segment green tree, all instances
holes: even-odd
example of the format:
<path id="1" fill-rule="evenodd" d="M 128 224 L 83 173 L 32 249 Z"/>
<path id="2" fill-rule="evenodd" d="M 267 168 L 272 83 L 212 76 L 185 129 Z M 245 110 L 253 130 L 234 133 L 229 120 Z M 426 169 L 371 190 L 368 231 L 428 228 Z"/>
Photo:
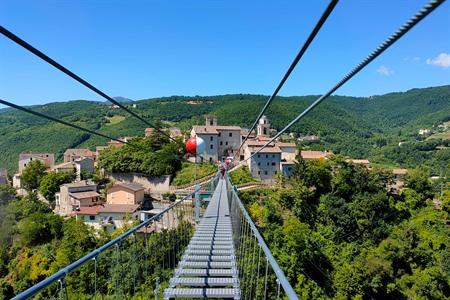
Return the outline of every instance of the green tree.
<path id="1" fill-rule="evenodd" d="M 26 190 L 30 191 L 34 190 L 38 188 L 42 177 L 44 177 L 46 168 L 45 167 L 43 163 L 37 160 L 36 160 L 29 162 L 27 166 L 22 173 L 20 178 L 21 182 L 21 184 Z"/>
<path id="2" fill-rule="evenodd" d="M 59 191 L 60 185 L 71 182 L 75 179 L 76 175 L 72 172 L 68 173 L 64 172 L 59 173 L 55 172 L 49 172 L 43 176 L 40 182 L 39 188 L 39 192 L 46 198 L 53 207 L 55 200 L 55 193 Z"/>
<path id="3" fill-rule="evenodd" d="M 432 196 L 432 188 L 431 184 L 429 180 L 429 176 L 428 172 L 423 169 L 412 169 L 411 171 L 410 169 L 405 179 L 405 185 L 410 188 L 421 194 L 425 199 L 427 198 L 431 198 Z"/>
<path id="4" fill-rule="evenodd" d="M 0 206 L 5 205 L 10 201 L 14 199 L 15 199 L 16 195 L 17 194 L 15 189 L 12 187 L 8 185 L 0 185 Z"/>

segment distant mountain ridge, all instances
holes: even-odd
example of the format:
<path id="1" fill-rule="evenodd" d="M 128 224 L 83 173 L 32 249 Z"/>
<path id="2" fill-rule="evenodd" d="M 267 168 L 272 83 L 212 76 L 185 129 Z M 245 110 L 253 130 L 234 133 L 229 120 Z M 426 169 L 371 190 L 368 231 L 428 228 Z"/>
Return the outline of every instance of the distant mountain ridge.
<path id="1" fill-rule="evenodd" d="M 112 97 L 112 98 L 120 103 L 130 103 L 135 101 L 133 100 L 125 97 L 119 96 L 115 96 L 117 97 Z M 107 102 L 109 103 L 108 100 Z"/>
<path id="2" fill-rule="evenodd" d="M 410 90 L 405 92 L 365 97 L 332 96 L 303 119 L 292 127 L 291 131 L 302 135 L 313 134 L 320 136 L 320 143 L 306 146 L 326 149 L 356 158 L 368 158 L 375 161 L 382 161 L 386 151 L 396 153 L 399 142 L 415 141 L 419 128 L 432 128 L 450 119 L 450 85 L 444 86 Z M 204 124 L 204 114 L 216 114 L 221 125 L 234 125 L 249 127 L 267 99 L 266 95 L 235 94 L 227 95 L 200 97 L 174 96 L 133 101 L 137 106 L 136 112 L 149 121 L 163 120 L 168 121 L 185 130 L 196 124 Z M 26 151 L 55 153 L 60 159 L 65 149 L 76 147 L 94 147 L 108 143 L 105 139 L 73 129 L 18 111 L 9 109 L 0 113 L 0 167 L 6 167 L 11 175 L 16 169 L 18 154 Z M 143 135 L 143 130 L 147 126 L 121 109 L 115 109 L 102 102 L 77 100 L 66 102 L 56 102 L 43 105 L 35 105 L 32 109 L 100 132 L 113 137 Z M 267 112 L 273 128 L 279 130 L 318 97 L 316 96 L 294 96 L 292 97 L 277 97 Z M 436 152 L 422 153 L 425 160 L 436 156 L 435 164 L 445 165 L 450 159 L 449 149 Z M 122 122 L 112 124 L 108 119 L 114 116 L 126 117 Z M 406 161 L 389 159 L 390 162 L 407 166 L 415 163 Z M 126 97 L 116 97 L 120 101 Z"/>

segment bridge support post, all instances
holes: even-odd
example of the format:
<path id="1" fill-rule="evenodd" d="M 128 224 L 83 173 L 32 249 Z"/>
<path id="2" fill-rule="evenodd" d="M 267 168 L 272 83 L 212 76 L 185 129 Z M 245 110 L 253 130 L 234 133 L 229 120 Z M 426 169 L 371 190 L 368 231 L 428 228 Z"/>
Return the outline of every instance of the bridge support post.
<path id="1" fill-rule="evenodd" d="M 197 224 L 200 222 L 200 185 L 197 184 L 195 187 L 195 220 Z"/>

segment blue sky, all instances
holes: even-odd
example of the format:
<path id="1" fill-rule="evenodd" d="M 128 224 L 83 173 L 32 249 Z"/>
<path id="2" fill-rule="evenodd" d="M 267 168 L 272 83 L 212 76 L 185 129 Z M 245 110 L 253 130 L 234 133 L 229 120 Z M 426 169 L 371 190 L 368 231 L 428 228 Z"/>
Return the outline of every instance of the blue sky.
<path id="1" fill-rule="evenodd" d="M 328 2 L 323 0 L 317 1 L 278 0 L 270 1 L 191 1 L 105 1 L 90 0 L 68 1 L 44 1 L 0 0 L 0 20 L 1 24 L 111 96 L 123 96 L 135 99 L 175 95 L 210 95 L 236 93 L 271 94 L 277 84 Z M 279 95 L 303 95 L 324 93 L 390 34 L 426 3 L 426 1 L 398 0 L 348 0 L 340 2 L 282 90 Z M 450 84 L 450 1 L 447 1 L 336 93 L 339 94 L 365 96 L 413 88 Z M 0 98 L 24 105 L 76 99 L 102 100 L 98 96 L 4 37 L 0 35 Z"/>

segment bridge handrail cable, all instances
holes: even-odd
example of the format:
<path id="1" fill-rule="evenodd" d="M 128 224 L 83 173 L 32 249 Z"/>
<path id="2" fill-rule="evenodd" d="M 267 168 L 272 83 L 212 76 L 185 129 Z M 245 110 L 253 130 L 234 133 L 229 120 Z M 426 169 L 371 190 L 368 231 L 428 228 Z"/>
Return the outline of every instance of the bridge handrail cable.
<path id="1" fill-rule="evenodd" d="M 234 186 L 231 182 L 228 176 L 226 175 L 227 187 L 231 195 L 230 200 L 230 207 L 232 201 L 236 201 L 236 203 L 241 211 L 246 221 L 249 225 L 253 234 L 257 240 L 259 245 L 264 253 L 266 257 L 268 262 L 274 271 L 279 282 L 283 288 L 286 295 L 289 299 L 299 300 L 297 294 L 289 282 L 287 278 L 275 259 L 272 254 L 264 239 L 259 232 L 255 224 L 246 209 L 244 205 L 240 199 Z"/>
<path id="2" fill-rule="evenodd" d="M 154 216 L 130 229 L 116 238 L 89 253 L 66 267 L 63 268 L 49 277 L 41 281 L 35 285 L 15 296 L 12 300 L 18 300 L 27 299 L 31 297 L 50 285 L 66 277 L 69 273 L 83 265 L 88 262 L 94 259 L 100 254 L 104 252 L 113 246 L 119 243 L 126 238 L 131 235 L 135 233 L 140 229 L 150 224 L 155 221 L 159 220 L 164 214 L 183 203 L 194 195 L 196 191 L 194 191 L 180 200 L 176 202 L 159 213 Z"/>

